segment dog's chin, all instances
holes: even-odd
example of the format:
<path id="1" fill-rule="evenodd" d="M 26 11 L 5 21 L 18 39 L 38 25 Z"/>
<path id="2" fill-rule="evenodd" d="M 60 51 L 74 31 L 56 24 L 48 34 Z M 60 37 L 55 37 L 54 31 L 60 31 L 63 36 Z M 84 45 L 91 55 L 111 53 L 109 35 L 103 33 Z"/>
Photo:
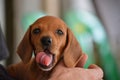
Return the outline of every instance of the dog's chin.
<path id="1" fill-rule="evenodd" d="M 43 71 L 48 71 L 52 70 L 52 69 L 54 66 L 52 62 L 51 64 L 47 66 L 40 64 L 38 64 L 39 68 Z"/>
<path id="2" fill-rule="evenodd" d="M 48 71 L 52 70 L 52 69 L 54 66 L 49 67 L 45 68 L 39 65 L 39 68 L 43 71 Z"/>

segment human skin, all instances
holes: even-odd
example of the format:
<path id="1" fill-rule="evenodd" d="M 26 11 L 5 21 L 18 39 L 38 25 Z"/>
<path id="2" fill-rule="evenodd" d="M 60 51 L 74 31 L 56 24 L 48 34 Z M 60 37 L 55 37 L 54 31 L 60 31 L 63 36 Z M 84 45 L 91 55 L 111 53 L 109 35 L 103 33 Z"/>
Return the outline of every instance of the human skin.
<path id="1" fill-rule="evenodd" d="M 72 68 L 68 68 L 64 65 L 63 61 L 59 62 L 61 63 L 57 65 L 54 70 L 51 76 L 48 80 L 102 80 L 103 76 L 103 72 L 101 68 L 98 66 L 94 64 L 90 65 L 87 69 L 83 68 L 83 67 L 87 60 L 88 57 L 85 53 L 84 55 L 77 65 L 76 67 Z"/>

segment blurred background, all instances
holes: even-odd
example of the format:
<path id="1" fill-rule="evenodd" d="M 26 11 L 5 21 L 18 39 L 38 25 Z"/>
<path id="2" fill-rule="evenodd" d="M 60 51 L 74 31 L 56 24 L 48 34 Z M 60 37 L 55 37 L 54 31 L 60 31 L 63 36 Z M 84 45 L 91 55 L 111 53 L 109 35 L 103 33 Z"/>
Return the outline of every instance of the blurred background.
<path id="1" fill-rule="evenodd" d="M 8 65 L 13 63 L 17 63 L 20 59 L 16 53 L 16 49 L 24 34 L 29 26 L 30 25 L 37 19 L 41 17 L 46 15 L 50 15 L 59 17 L 65 21 L 65 22 L 74 33 L 74 34 L 78 40 L 83 50 L 88 56 L 89 57 L 87 62 L 85 66 L 86 69 L 89 65 L 94 63 L 100 66 L 104 71 L 104 80 L 120 80 L 120 61 L 119 63 L 120 57 L 120 0 L 0 0 L 0 24 L 2 28 L 2 31 L 5 37 L 10 55 L 8 59 L 3 61 L 0 61 L 0 63 L 4 65 Z"/>

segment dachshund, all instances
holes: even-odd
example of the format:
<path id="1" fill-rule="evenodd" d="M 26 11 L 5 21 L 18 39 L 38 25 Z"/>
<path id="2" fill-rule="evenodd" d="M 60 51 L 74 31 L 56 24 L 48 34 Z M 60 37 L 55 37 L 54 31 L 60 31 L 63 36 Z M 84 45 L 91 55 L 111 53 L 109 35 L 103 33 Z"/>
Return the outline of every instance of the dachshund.
<path id="1" fill-rule="evenodd" d="M 35 21 L 28 29 L 20 43 L 18 47 L 17 52 L 20 57 L 22 61 L 19 63 L 10 65 L 7 69 L 10 75 L 16 79 L 19 80 L 48 80 L 48 79 L 50 76 L 50 74 L 53 70 L 58 63 L 59 65 L 59 61 L 64 61 L 64 63 L 68 68 L 73 67 L 75 67 L 78 62 L 83 54 L 82 50 L 77 40 L 72 32 L 63 21 L 59 18 L 52 16 L 44 16 Z M 32 56 L 33 54 L 33 58 Z"/>

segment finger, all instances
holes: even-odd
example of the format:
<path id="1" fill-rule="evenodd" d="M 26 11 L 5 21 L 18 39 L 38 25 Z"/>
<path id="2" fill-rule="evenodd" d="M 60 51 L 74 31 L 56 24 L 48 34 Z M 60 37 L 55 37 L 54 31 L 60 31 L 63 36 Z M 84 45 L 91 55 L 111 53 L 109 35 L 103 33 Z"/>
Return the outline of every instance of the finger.
<path id="1" fill-rule="evenodd" d="M 76 66 L 77 67 L 84 67 L 85 64 L 88 58 L 88 55 L 87 54 L 83 54 L 81 57 L 81 58 Z"/>
<path id="2" fill-rule="evenodd" d="M 100 80 L 103 78 L 103 70 L 101 68 L 94 64 L 90 65 L 88 68 L 92 71 L 88 71 L 91 72 L 89 73 L 93 75 L 95 79 Z"/>

